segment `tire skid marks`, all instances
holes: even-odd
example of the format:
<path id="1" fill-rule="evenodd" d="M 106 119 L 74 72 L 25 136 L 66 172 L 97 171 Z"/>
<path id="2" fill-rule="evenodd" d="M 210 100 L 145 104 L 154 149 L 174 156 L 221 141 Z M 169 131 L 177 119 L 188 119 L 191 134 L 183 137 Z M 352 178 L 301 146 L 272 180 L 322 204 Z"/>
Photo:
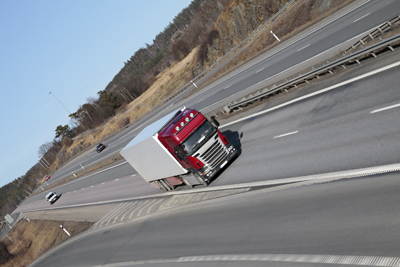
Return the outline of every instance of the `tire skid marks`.
<path id="1" fill-rule="evenodd" d="M 217 191 L 197 193 L 180 195 L 176 195 L 171 197 L 158 198 L 125 202 L 118 205 L 115 209 L 111 211 L 93 225 L 91 229 L 93 230 L 97 229 L 118 223 L 135 219 L 139 217 L 143 216 L 171 208 L 210 199 L 217 198 L 240 193 L 247 192 L 251 188 L 242 188 L 238 189 L 234 189 Z"/>

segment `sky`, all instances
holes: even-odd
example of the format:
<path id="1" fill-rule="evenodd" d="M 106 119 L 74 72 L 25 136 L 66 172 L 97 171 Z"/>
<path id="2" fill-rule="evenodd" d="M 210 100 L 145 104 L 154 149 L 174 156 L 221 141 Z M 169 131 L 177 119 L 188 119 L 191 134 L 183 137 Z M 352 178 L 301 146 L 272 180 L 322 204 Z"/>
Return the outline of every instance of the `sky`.
<path id="1" fill-rule="evenodd" d="M 97 97 L 97 92 L 103 90 L 124 65 L 127 60 L 141 47 L 145 47 L 145 43 L 152 44 L 155 36 L 167 26 L 179 12 L 190 4 L 191 0 L 52 0 L 0 0 L 0 118 L 1 122 L 0 141 L 0 188 L 23 175 L 39 161 L 39 147 L 43 144 L 54 140 L 56 126 L 70 124 L 69 112 L 74 112 L 91 97 Z"/>

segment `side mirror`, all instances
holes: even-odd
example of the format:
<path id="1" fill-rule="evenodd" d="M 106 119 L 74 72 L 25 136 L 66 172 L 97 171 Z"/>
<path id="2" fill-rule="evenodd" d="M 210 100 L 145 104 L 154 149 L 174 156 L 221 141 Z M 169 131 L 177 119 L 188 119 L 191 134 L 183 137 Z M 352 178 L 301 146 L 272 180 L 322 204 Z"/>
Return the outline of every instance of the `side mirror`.
<path id="1" fill-rule="evenodd" d="M 214 116 L 211 116 L 210 118 L 211 120 L 211 122 L 217 129 L 220 125 L 220 123 L 216 120 Z"/>
<path id="2" fill-rule="evenodd" d="M 177 157 L 180 160 L 184 160 L 186 159 L 186 155 L 184 153 L 179 147 L 175 147 L 174 150 L 175 150 L 174 153 Z"/>

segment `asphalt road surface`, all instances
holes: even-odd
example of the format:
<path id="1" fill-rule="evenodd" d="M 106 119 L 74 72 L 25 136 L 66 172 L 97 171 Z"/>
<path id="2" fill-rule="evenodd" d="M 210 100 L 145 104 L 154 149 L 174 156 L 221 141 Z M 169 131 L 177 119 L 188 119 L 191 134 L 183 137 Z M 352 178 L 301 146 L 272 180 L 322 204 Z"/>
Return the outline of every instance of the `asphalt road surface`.
<path id="1" fill-rule="evenodd" d="M 241 183 L 263 181 L 362 168 L 397 163 L 400 156 L 400 126 L 398 122 L 400 110 L 396 105 L 400 103 L 400 93 L 398 89 L 400 65 L 322 93 L 304 99 L 282 108 L 235 123 L 221 129 L 240 151 L 239 157 L 208 186 L 221 186 Z M 119 166 L 100 172 L 53 190 L 64 195 L 51 207 L 63 207 L 72 205 L 130 198 L 146 195 L 159 194 L 160 190 L 151 187 L 127 164 L 120 164 Z M 44 198 L 45 192 L 26 200 L 15 212 L 51 208 Z M 298 96 L 305 97 L 311 91 L 315 94 L 311 86 L 302 92 L 299 91 L 292 95 L 287 95 L 293 101 Z M 325 82 L 338 81 L 337 77 L 333 76 Z M 322 84 L 317 83 L 313 86 L 317 88 Z M 389 54 L 388 58 L 394 60 L 393 56 Z M 380 64 L 387 61 L 383 58 Z M 395 107 L 381 110 L 385 107 Z"/>
<path id="2" fill-rule="evenodd" d="M 81 169 L 81 165 L 85 167 L 101 160 L 101 158 L 119 151 L 145 126 L 168 112 L 180 106 L 185 105 L 204 111 L 218 107 L 223 107 L 224 103 L 238 99 L 241 94 L 248 94 L 258 89 L 288 76 L 334 55 L 341 49 L 346 49 L 356 41 L 355 37 L 388 20 L 398 15 L 400 8 L 400 2 L 393 0 L 384 0 L 380 1 L 363 1 L 362 6 L 357 6 L 350 11 L 343 11 L 326 22 L 318 24 L 283 43 L 270 51 L 209 86 L 194 96 L 173 106 L 169 103 L 157 109 L 144 123 L 142 122 L 104 142 L 108 147 L 99 154 L 92 150 L 86 152 L 52 175 L 50 184 L 76 171 Z M 266 83 L 264 79 L 274 77 Z"/>
<path id="3" fill-rule="evenodd" d="M 318 184 L 283 190 L 271 189 L 258 190 L 230 197 L 207 201 L 145 217 L 134 222 L 89 232 L 72 239 L 47 253 L 32 266 L 123 266 L 116 264 L 142 260 L 170 259 L 174 260 L 180 257 L 216 255 L 227 255 L 229 260 L 234 262 L 238 255 L 267 255 L 271 254 L 298 255 L 310 255 L 369 256 L 398 257 L 400 249 L 399 215 L 400 211 L 398 189 L 400 185 L 399 173 Z M 215 266 L 219 261 L 203 262 L 201 266 Z M 145 266 L 163 266 L 149 263 Z M 266 266 L 261 261 L 258 266 Z M 247 262 L 241 262 L 245 267 Z"/>

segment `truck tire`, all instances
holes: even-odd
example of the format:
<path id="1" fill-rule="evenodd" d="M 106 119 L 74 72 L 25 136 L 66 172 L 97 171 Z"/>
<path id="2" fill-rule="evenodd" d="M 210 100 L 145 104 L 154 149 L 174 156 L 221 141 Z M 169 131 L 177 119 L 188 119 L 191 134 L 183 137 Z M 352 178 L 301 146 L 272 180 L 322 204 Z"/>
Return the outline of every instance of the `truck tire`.
<path id="1" fill-rule="evenodd" d="M 209 186 L 208 185 L 207 181 L 206 181 L 196 173 L 194 171 L 193 174 L 198 181 L 205 186 Z"/>
<path id="2" fill-rule="evenodd" d="M 193 185 L 188 182 L 185 178 L 181 177 L 182 180 L 185 185 L 191 188 L 193 188 Z"/>
<path id="3" fill-rule="evenodd" d="M 163 184 L 164 189 L 166 189 L 166 191 L 170 191 L 173 190 L 172 186 L 164 179 L 160 179 L 159 181 L 162 186 Z"/>

